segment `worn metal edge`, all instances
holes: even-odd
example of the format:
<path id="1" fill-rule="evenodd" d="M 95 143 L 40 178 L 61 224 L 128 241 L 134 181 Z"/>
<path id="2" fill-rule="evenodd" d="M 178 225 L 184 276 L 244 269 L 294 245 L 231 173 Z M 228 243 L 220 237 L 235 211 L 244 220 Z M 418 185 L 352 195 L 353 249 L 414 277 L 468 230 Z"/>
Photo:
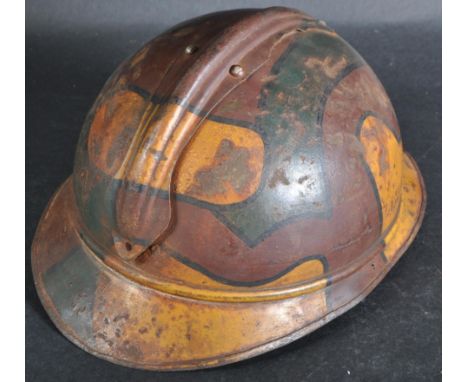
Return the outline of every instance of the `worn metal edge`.
<path id="1" fill-rule="evenodd" d="M 172 371 L 193 370 L 217 367 L 254 357 L 286 345 L 312 332 L 346 312 L 355 306 L 371 293 L 407 250 L 420 228 L 424 217 L 427 199 L 425 185 L 418 166 L 410 154 L 405 153 L 415 169 L 420 183 L 422 194 L 419 216 L 403 245 L 397 250 L 391 261 L 387 263 L 385 267 L 357 296 L 330 312 L 320 319 L 312 322 L 289 334 L 250 349 L 239 352 L 212 358 L 180 363 L 174 362 L 166 364 L 142 363 L 131 362 L 114 358 L 94 350 L 85 344 L 71 331 L 65 331 L 66 326 L 61 319 L 60 315 L 52 308 L 53 305 L 47 304 L 48 297 L 39 278 L 39 272 L 36 268 L 35 254 L 35 239 L 32 246 L 32 267 L 35 286 L 42 304 L 54 324 L 61 333 L 71 342 L 83 350 L 99 358 L 118 365 L 140 369 L 158 371 Z M 62 187 L 62 185 L 51 200 L 50 204 Z M 47 212 L 47 207 L 41 220 Z M 327 287 L 331 288 L 333 284 Z"/>

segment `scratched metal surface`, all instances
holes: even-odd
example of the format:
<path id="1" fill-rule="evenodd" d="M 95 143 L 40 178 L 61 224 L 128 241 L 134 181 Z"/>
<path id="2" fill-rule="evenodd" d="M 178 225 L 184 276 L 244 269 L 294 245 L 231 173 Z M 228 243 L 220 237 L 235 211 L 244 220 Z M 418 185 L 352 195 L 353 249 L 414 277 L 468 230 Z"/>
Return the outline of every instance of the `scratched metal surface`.
<path id="1" fill-rule="evenodd" d="M 427 212 L 420 233 L 408 252 L 380 286 L 360 305 L 334 322 L 293 344 L 269 354 L 234 365 L 210 371 L 176 374 L 179 380 L 203 379 L 207 380 L 280 380 L 286 377 L 302 380 L 320 378 L 324 380 L 440 380 L 440 287 L 440 134 L 440 30 L 427 23 L 414 24 L 359 26 L 336 24 L 332 26 L 359 51 L 373 68 L 385 86 L 396 109 L 406 149 L 413 154 L 425 177 L 428 196 Z M 28 129 L 27 196 L 28 204 L 26 253 L 28 257 L 32 238 L 40 215 L 51 194 L 71 171 L 76 140 L 84 117 L 104 81 L 115 66 L 150 37 L 162 31 L 145 26 L 97 33 L 93 30 L 76 33 L 71 29 L 57 35 L 56 31 L 29 33 L 27 44 L 27 125 Z M 93 358 L 72 345 L 54 328 L 38 301 L 29 267 L 26 271 L 27 357 L 27 373 L 30 380 L 68 379 L 148 380 L 155 377 L 152 373 L 126 369 Z M 161 374 L 157 379 L 174 379 L 173 375 Z"/>

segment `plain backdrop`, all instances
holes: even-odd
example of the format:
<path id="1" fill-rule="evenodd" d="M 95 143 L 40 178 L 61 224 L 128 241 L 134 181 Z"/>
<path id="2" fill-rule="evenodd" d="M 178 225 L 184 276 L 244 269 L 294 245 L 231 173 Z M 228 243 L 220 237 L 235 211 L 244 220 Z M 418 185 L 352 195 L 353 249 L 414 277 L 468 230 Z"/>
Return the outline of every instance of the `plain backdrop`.
<path id="1" fill-rule="evenodd" d="M 29 381 L 281 381 L 437 381 L 441 379 L 441 2 L 432 0 L 284 1 L 276 4 L 266 1 L 150 1 L 32 0 L 26 2 L 26 176 L 26 374 Z M 68 342 L 55 328 L 42 308 L 34 288 L 30 266 L 30 247 L 39 218 L 53 192 L 71 172 L 75 147 L 82 122 L 104 82 L 119 63 L 148 40 L 177 23 L 199 15 L 224 9 L 272 6 L 291 6 L 324 20 L 361 53 L 382 81 L 393 103 L 400 123 L 405 149 L 412 154 L 422 170 L 428 193 L 427 213 L 419 234 L 405 255 L 379 286 L 363 303 L 319 330 L 281 349 L 240 363 L 211 370 L 193 372 L 159 373 L 129 369 L 95 358 Z"/>

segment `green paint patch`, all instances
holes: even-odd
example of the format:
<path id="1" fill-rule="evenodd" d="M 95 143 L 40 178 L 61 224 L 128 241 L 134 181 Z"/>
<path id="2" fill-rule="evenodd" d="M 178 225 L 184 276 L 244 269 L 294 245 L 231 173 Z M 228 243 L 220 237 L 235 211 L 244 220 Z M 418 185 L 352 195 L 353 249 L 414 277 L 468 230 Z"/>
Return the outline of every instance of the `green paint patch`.
<path id="1" fill-rule="evenodd" d="M 332 88 L 350 69 L 364 64 L 362 58 L 347 44 L 341 38 L 321 31 L 300 34 L 272 68 L 271 79 L 261 91 L 260 108 L 270 112 L 256 118 L 255 128 L 262 136 L 265 143 L 266 157 L 261 186 L 258 192 L 245 202 L 227 207 L 214 207 L 216 214 L 226 222 L 229 227 L 251 245 L 255 245 L 284 222 L 304 215 L 326 218 L 330 215 L 331 209 L 325 176 L 321 135 L 321 114 L 325 106 L 326 99 Z M 274 180 L 278 173 L 282 174 L 280 181 Z"/>
<path id="2" fill-rule="evenodd" d="M 43 277 L 45 288 L 56 309 L 65 323 L 70 326 L 79 337 L 84 338 L 92 338 L 93 334 L 92 327 L 93 310 L 98 274 L 97 269 L 87 255 L 83 253 L 81 249 L 77 249 L 72 252 L 60 262 L 56 264 L 45 273 Z"/>

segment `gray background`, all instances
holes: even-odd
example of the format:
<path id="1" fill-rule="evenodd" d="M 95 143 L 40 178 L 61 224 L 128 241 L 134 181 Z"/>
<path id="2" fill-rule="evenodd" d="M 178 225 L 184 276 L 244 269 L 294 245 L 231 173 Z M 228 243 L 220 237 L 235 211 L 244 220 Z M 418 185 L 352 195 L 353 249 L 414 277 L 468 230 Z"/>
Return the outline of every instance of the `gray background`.
<path id="1" fill-rule="evenodd" d="M 302 381 L 435 381 L 441 380 L 441 2 L 432 0 L 284 1 L 280 4 L 266 1 L 142 1 L 38 0 L 26 2 L 26 176 L 26 374 L 29 381 Z M 175 373 L 159 373 L 134 370 L 114 365 L 91 356 L 71 344 L 56 330 L 41 306 L 33 285 L 29 259 L 32 238 L 41 214 L 53 192 L 71 172 L 75 147 L 82 122 L 105 80 L 120 62 L 157 34 L 183 20 L 217 10 L 248 7 L 264 7 L 270 5 L 284 5 L 299 9 L 324 20 L 361 53 L 381 79 L 393 103 L 399 120 L 405 147 L 418 162 L 426 182 L 428 197 L 427 212 L 420 233 L 406 254 L 378 287 L 363 303 L 319 330 L 284 348 L 237 364 L 206 371 Z"/>
<path id="2" fill-rule="evenodd" d="M 440 23 L 441 7 L 441 2 L 436 0 L 363 0 L 293 1 L 274 2 L 261 0 L 241 1 L 199 0 L 196 1 L 182 0 L 151 1 L 147 0 L 130 1 L 126 0 L 100 1 L 84 0 L 79 1 L 73 0 L 37 0 L 28 3 L 27 16 L 27 26 L 29 30 L 39 28 L 62 30 L 71 30 L 84 27 L 98 29 L 111 27 L 124 28 L 133 27 L 137 25 L 159 29 L 165 29 L 180 21 L 202 14 L 226 9 L 264 7 L 279 5 L 300 9 L 315 17 L 321 18 L 331 23 L 363 24 L 422 22 L 429 22 Z"/>

